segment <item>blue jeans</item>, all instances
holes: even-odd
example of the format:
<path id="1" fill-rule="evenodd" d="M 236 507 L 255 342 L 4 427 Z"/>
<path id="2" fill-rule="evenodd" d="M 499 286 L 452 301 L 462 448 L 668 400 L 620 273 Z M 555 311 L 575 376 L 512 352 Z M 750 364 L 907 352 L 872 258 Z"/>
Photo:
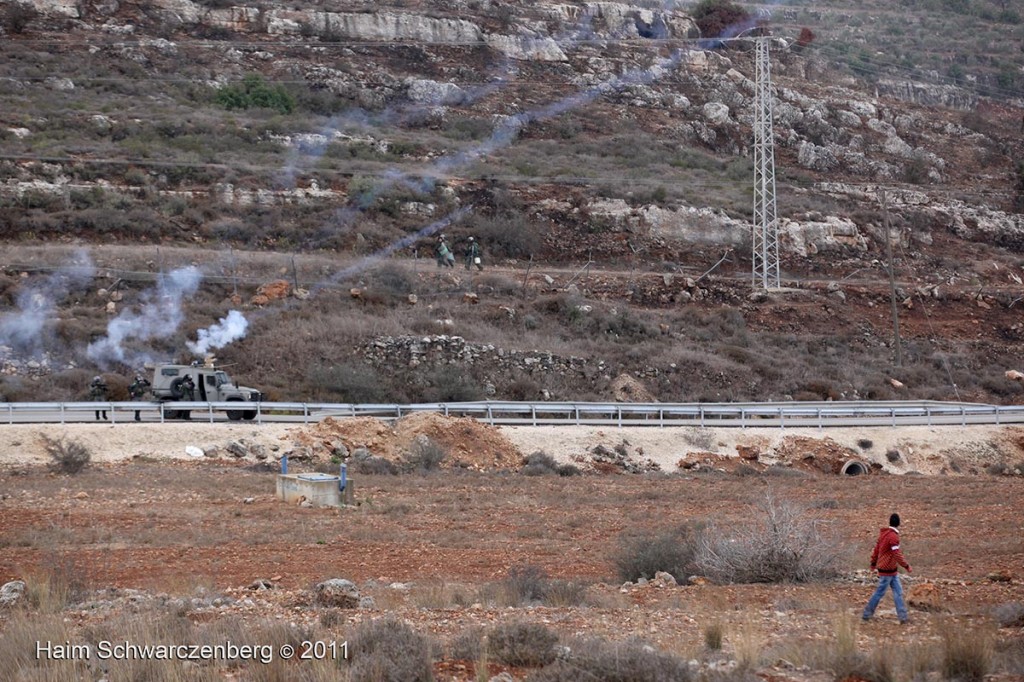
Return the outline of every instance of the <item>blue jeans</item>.
<path id="1" fill-rule="evenodd" d="M 902 622 L 908 620 L 908 613 L 904 601 L 902 587 L 897 574 L 889 576 L 879 576 L 879 581 L 876 589 L 865 608 L 862 615 L 862 619 L 868 619 L 872 617 L 880 601 L 884 595 L 887 589 L 891 587 L 895 603 L 898 618 Z"/>

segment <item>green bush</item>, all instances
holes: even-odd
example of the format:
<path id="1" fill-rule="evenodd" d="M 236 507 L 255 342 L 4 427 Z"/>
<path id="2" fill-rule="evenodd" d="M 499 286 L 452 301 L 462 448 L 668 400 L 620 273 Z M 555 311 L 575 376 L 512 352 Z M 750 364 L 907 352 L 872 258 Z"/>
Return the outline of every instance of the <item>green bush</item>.
<path id="1" fill-rule="evenodd" d="M 291 113 L 295 107 L 295 99 L 281 86 L 271 86 L 265 83 L 259 75 L 249 75 L 244 78 L 241 84 L 223 87 L 216 95 L 216 102 L 228 110 L 258 108 L 267 108 L 275 110 L 281 113 Z"/>

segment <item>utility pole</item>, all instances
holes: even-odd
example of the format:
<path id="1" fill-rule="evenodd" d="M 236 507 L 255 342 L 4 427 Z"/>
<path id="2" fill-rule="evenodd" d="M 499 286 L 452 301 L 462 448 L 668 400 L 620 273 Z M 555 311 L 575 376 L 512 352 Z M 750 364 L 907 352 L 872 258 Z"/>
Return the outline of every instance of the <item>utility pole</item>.
<path id="1" fill-rule="evenodd" d="M 890 221 L 886 194 L 884 189 L 880 190 L 879 199 L 883 210 L 887 259 L 891 298 L 891 309 L 893 325 L 896 367 L 902 367 L 901 340 L 899 326 L 898 310 L 893 261 L 893 254 L 890 230 Z"/>
<path id="2" fill-rule="evenodd" d="M 772 122 L 773 112 L 771 89 L 769 46 L 770 38 L 760 37 L 754 40 L 756 56 L 755 71 L 754 160 L 754 201 L 752 243 L 753 288 L 766 290 L 780 288 L 778 228 L 776 195 L 774 146 Z"/>

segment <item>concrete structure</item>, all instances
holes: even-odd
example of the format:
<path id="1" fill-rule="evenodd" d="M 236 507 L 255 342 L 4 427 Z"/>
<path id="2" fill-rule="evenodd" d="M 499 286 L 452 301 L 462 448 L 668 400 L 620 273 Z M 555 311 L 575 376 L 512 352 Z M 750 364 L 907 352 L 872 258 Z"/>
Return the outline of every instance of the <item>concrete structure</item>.
<path id="1" fill-rule="evenodd" d="M 319 473 L 301 473 L 299 474 L 280 474 L 277 478 L 277 497 L 285 502 L 298 503 L 305 501 L 316 507 L 350 505 L 354 504 L 353 483 L 349 478 L 345 483 L 344 491 L 341 487 L 341 476 Z"/>

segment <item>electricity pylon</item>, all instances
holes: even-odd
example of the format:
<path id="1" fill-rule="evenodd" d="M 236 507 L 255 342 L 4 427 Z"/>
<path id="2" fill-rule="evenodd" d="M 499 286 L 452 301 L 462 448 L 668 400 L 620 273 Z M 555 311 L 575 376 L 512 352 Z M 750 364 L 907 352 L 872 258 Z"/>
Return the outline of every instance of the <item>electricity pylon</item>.
<path id="1" fill-rule="evenodd" d="M 772 122 L 773 118 L 769 50 L 769 37 L 755 38 L 756 63 L 755 70 L 754 163 L 754 201 L 752 245 L 753 289 L 776 289 L 780 287 L 778 229 L 776 195 L 774 146 Z"/>

